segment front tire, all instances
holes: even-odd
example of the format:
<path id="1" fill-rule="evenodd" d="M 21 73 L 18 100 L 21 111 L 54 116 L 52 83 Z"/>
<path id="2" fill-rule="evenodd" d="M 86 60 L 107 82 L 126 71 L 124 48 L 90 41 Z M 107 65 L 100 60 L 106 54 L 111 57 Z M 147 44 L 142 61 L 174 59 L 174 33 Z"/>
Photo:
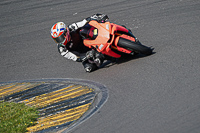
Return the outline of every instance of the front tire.
<path id="1" fill-rule="evenodd" d="M 118 44 L 117 45 L 126 49 L 132 50 L 137 53 L 140 53 L 146 55 L 151 55 L 152 53 L 152 49 L 149 47 L 143 45 L 138 41 L 139 42 L 134 42 L 130 40 L 123 38 L 119 38 Z"/>

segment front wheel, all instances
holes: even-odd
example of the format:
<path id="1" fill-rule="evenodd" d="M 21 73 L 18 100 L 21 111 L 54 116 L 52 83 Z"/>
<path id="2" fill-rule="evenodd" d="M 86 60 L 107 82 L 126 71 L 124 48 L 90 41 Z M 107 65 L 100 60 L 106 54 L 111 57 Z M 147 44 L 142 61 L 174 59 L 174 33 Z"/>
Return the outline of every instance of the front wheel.
<path id="1" fill-rule="evenodd" d="M 132 50 L 137 53 L 140 53 L 146 55 L 151 55 L 153 50 L 154 49 L 152 49 L 149 47 L 143 45 L 138 41 L 139 42 L 134 42 L 130 40 L 123 38 L 119 38 L 118 44 L 117 45 L 126 49 Z"/>

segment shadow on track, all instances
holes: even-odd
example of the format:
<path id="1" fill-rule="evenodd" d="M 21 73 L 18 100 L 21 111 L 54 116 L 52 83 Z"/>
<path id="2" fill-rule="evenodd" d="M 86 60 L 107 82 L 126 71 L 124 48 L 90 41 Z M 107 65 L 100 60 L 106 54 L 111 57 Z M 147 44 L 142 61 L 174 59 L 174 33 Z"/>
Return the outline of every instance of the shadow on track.
<path id="1" fill-rule="evenodd" d="M 138 59 L 141 58 L 148 57 L 146 55 L 140 54 L 132 55 L 124 54 L 120 57 L 122 58 L 115 59 L 107 60 L 101 65 L 99 69 L 106 68 L 108 68 L 116 64 L 120 64 L 128 62 L 132 60 Z M 151 55 L 147 55 L 150 56 L 156 53 L 157 52 L 152 52 L 152 54 Z"/>

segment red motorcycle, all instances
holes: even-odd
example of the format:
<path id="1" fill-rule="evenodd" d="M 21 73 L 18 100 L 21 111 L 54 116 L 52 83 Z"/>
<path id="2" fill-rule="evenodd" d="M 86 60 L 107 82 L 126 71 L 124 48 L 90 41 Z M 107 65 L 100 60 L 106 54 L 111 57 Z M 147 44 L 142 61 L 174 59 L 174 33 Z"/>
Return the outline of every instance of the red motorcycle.
<path id="1" fill-rule="evenodd" d="M 96 49 L 99 52 L 105 55 L 116 58 L 120 58 L 121 57 L 121 53 L 131 54 L 132 55 L 136 53 L 145 54 L 143 55 L 148 55 L 152 54 L 152 49 L 149 47 L 142 45 L 137 39 L 131 32 L 131 31 L 126 28 L 125 26 L 121 26 L 113 23 L 108 22 L 100 23 L 94 20 L 93 20 L 88 23 L 88 27 L 90 27 L 86 34 L 87 37 L 83 40 L 84 45 L 92 49 Z"/>

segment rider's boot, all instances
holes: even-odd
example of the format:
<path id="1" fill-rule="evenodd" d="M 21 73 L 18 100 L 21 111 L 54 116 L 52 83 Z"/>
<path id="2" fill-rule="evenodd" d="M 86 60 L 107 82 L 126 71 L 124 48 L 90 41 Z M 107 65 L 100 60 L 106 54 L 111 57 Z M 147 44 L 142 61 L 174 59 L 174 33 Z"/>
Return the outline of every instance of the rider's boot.
<path id="1" fill-rule="evenodd" d="M 98 67 L 97 68 L 96 64 L 87 62 L 83 62 L 83 65 L 86 72 L 91 72 L 97 69 Z"/>

